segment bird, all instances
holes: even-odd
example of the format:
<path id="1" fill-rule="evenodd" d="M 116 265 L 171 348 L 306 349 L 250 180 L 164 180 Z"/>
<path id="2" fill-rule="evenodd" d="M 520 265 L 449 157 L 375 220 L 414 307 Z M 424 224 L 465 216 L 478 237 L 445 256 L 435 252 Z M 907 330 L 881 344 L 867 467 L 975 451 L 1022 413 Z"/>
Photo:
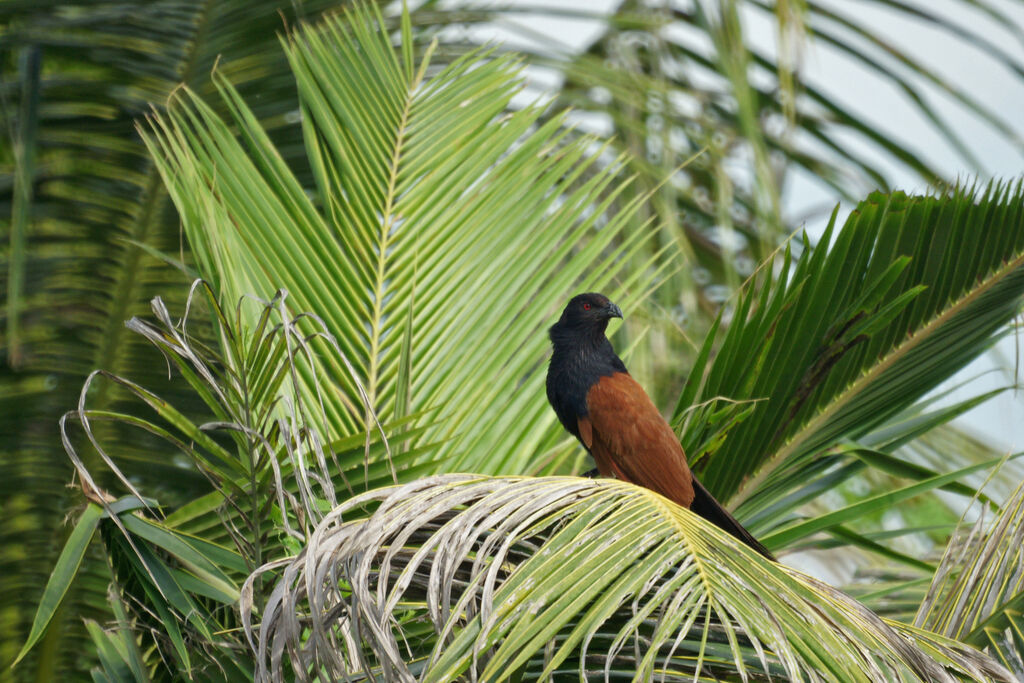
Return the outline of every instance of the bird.
<path id="1" fill-rule="evenodd" d="M 678 438 L 642 387 L 629 373 L 604 333 L 611 318 L 622 318 L 622 310 L 602 294 L 591 292 L 574 296 L 565 307 L 557 323 L 549 329 L 552 351 L 546 378 L 547 398 L 564 428 L 579 440 L 595 461 L 599 475 L 615 478 L 653 490 L 718 526 L 765 557 L 774 561 L 774 556 L 723 507 L 692 474 Z"/>

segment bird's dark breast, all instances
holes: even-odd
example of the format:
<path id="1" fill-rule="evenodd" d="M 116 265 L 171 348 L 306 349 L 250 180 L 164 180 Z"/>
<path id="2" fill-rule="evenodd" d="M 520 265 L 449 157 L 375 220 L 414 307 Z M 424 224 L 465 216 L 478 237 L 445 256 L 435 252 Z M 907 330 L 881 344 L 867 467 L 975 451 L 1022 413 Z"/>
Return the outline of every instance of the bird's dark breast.
<path id="1" fill-rule="evenodd" d="M 621 361 L 613 352 L 608 355 L 598 352 L 588 352 L 583 349 L 573 349 L 565 350 L 556 348 L 549 364 L 546 385 L 548 399 L 564 428 L 578 438 L 580 438 L 578 423 L 579 418 L 588 414 L 587 401 L 588 390 L 603 377 L 627 371 Z"/>

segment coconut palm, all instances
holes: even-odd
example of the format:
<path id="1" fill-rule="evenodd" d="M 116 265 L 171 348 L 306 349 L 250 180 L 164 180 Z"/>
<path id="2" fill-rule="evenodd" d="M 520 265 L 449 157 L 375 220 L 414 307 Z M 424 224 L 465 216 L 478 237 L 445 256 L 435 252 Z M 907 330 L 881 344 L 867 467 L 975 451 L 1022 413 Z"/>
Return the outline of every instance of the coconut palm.
<path id="1" fill-rule="evenodd" d="M 508 110 L 521 74 L 510 56 L 476 51 L 433 68 L 434 48 L 414 52 L 413 23 L 405 14 L 396 51 L 379 14 L 364 10 L 290 33 L 283 46 L 296 80 L 311 190 L 297 177 L 228 75 L 213 74 L 224 115 L 186 88 L 142 130 L 206 282 L 195 282 L 176 322 L 163 300 L 153 300 L 154 323 L 134 318 L 127 327 L 158 348 L 194 397 L 180 409 L 149 388 L 114 373 L 93 374 L 60 429 L 87 500 L 48 582 L 22 657 L 44 640 L 69 589 L 89 579 L 86 555 L 97 532 L 113 572 L 108 598 L 114 624 L 85 623 L 107 680 L 169 678 L 181 671 L 198 678 L 415 676 L 443 681 L 472 672 L 487 679 L 588 671 L 640 677 L 779 676 L 848 680 L 1009 680 L 1011 673 L 973 647 L 989 646 L 1007 665 L 1016 662 L 1012 638 L 1001 638 L 1019 594 L 1015 583 L 994 594 L 956 566 L 972 561 L 952 546 L 942 567 L 902 555 L 856 527 L 865 514 L 942 488 L 998 506 L 963 482 L 968 473 L 994 469 L 1000 459 L 939 472 L 899 459 L 898 447 L 966 408 L 933 409 L 922 396 L 990 345 L 1017 311 L 1024 288 L 1024 205 L 1019 184 L 955 189 L 929 196 L 871 195 L 841 227 L 833 220 L 819 245 L 797 239 L 766 260 L 715 319 L 677 403 L 674 422 L 698 472 L 783 559 L 783 565 L 762 560 L 692 514 L 630 484 L 565 477 L 511 478 L 500 473 L 574 471 L 579 457 L 540 398 L 547 325 L 566 292 L 601 287 L 631 311 L 669 278 L 681 251 L 643 255 L 659 225 L 636 222 L 644 196 L 626 202 L 628 159 L 610 159 L 596 138 L 572 134 L 563 116 L 537 105 Z M 787 550 L 820 542 L 824 531 L 918 573 L 883 594 L 935 580 L 916 621 L 880 618 L 862 603 L 785 565 Z M 131 471 L 134 443 L 154 448 L 202 480 L 194 495 L 154 496 L 160 487 Z M 900 475 L 899 487 L 817 516 L 801 505 L 821 492 L 873 471 Z M 99 383 L 110 383 L 151 411 L 147 417 L 95 403 Z M 971 602 L 949 617 L 935 597 L 953 592 Z M 977 548 L 1006 547 L 1004 524 Z M 994 576 L 1015 576 L 1012 567 L 973 562 Z"/>
<path id="2" fill-rule="evenodd" d="M 297 365 L 293 400 L 325 408 L 305 430 L 351 452 L 340 471 L 359 470 L 368 451 L 362 486 L 446 471 L 510 474 L 579 472 L 582 454 L 560 436 L 537 393 L 546 321 L 573 288 L 607 287 L 642 324 L 619 332 L 641 368 L 658 368 L 656 394 L 674 400 L 691 359 L 697 366 L 674 415 L 689 452 L 777 548 L 823 543 L 814 532 L 875 552 L 927 576 L 933 567 L 856 528 L 865 513 L 938 487 L 973 495 L 959 477 L 903 461 L 895 450 L 968 406 L 932 412 L 913 401 L 984 347 L 1014 308 L 1016 190 L 1000 188 L 945 199 L 875 197 L 881 216 L 850 232 L 853 287 L 834 300 L 802 298 L 837 285 L 799 240 L 790 268 L 814 286 L 760 272 L 716 320 L 718 299 L 691 279 L 701 268 L 736 289 L 747 272 L 708 240 L 708 227 L 727 223 L 746 236 L 751 256 L 767 259 L 788 229 L 777 210 L 782 158 L 838 187 L 851 162 L 862 182 L 884 186 L 884 177 L 844 149 L 831 125 L 858 130 L 931 181 L 942 175 L 846 112 L 812 116 L 825 99 L 809 89 L 806 101 L 778 94 L 796 88 L 769 57 L 740 49 L 734 4 L 721 11 L 672 12 L 623 4 L 587 53 L 571 56 L 537 52 L 529 59 L 567 73 L 561 103 L 608 113 L 618 134 L 611 142 L 578 136 L 560 108 L 516 108 L 497 130 L 482 124 L 505 110 L 518 90 L 510 57 L 497 58 L 479 74 L 459 34 L 444 30 L 427 63 L 423 55 L 438 27 L 485 22 L 493 12 L 456 12 L 425 3 L 409 18 L 399 67 L 383 62 L 324 74 L 337 55 L 330 33 L 296 35 L 282 52 L 271 34 L 282 25 L 273 6 L 159 2 L 140 14 L 132 6 L 73 8 L 39 3 L 6 7 L 4 40 L 21 61 L 6 83 L 18 173 L 8 188 L 13 218 L 8 259 L 4 435 L 4 603 L 17 613 L 4 620 L 4 662 L 15 658 L 47 580 L 36 644 L 13 674 L 50 679 L 89 664 L 89 642 L 112 668 L 140 642 L 122 630 L 109 643 L 99 622 L 149 628 L 153 647 L 121 662 L 136 674 L 222 632 L 193 624 L 176 637 L 170 625 L 201 603 L 232 604 L 244 574 L 300 542 L 252 543 L 253 531 L 285 520 L 264 510 L 215 532 L 218 507 L 233 495 L 285 494 L 287 475 L 238 484 L 243 467 L 210 472 L 234 460 L 272 465 L 246 442 L 229 459 L 223 442 L 188 424 L 243 424 L 279 454 L 289 438 L 264 434 L 275 412 L 246 423 L 228 409 L 239 397 L 164 379 L 166 367 L 145 341 L 121 326 L 158 292 L 181 314 L 187 282 L 198 270 L 229 309 L 241 296 L 287 289 L 290 310 L 316 312 L 323 324 L 309 349 L 323 361 L 322 383 L 311 366 Z M 85 415 L 100 444 L 119 443 L 115 462 L 141 497 L 105 509 L 103 490 L 121 486 L 101 453 L 71 440 L 97 502 L 59 544 L 49 536 L 73 501 L 61 488 L 69 473 L 54 425 L 94 367 L 136 382 L 92 380 Z M 283 383 L 280 367 L 224 340 L 261 340 L 259 304 L 248 303 L 236 318 L 211 312 L 192 334 L 205 340 L 195 357 L 215 368 L 236 368 L 218 386 L 251 370 Z M 927 224 L 946 202 L 986 207 L 948 216 L 949 250 L 973 265 L 940 287 L 941 260 L 920 271 L 924 250 L 880 229 L 906 213 Z M 797 524 L 795 514 L 819 492 L 874 471 L 904 478 L 900 491 Z M 206 462 L 185 449 L 188 466 L 172 458 L 155 434 L 126 434 L 103 422 L 114 413 L 140 420 L 139 398 L 184 432 L 175 441 L 215 451 Z M 661 305 L 682 301 L 707 314 L 695 327 L 713 329 L 705 345 L 680 346 L 655 364 L 646 344 L 675 338 Z M 790 316 L 822 304 L 835 318 L 790 320 L 792 337 L 759 346 L 765 356 L 738 364 L 752 337 L 774 322 L 753 292 Z M 243 548 L 206 565 L 212 546 L 190 549 L 127 518 L 154 524 L 146 495 L 173 510 L 169 528 Z M 171 595 L 154 573 L 167 552 L 173 569 L 218 586 L 160 612 L 145 611 Z M 787 114 L 830 152 L 809 154 L 763 132 L 758 120 Z M 191 85 L 148 137 L 155 164 L 131 128 L 150 102 L 163 103 L 181 80 Z M 811 4 L 802 15 L 783 14 L 789 31 L 805 25 L 840 45 L 848 23 Z M 669 22 L 685 22 L 711 34 L 714 57 L 658 36 Z M 695 129 L 664 127 L 665 104 L 684 91 L 701 103 Z M 730 158 L 750 146 L 758 183 L 751 192 L 725 183 Z M 244 642 L 204 649 L 223 671 L 245 671 Z M 755 90 L 742 75 L 752 65 L 778 75 L 778 89 Z M 980 222 L 1008 241 L 981 253 L 969 226 Z M 701 88 L 687 69 L 662 70 L 671 61 L 726 76 Z M 787 348 L 798 343 L 788 368 L 768 367 L 769 347 Z M 373 437 L 377 419 L 395 441 L 390 453 Z M 461 73 L 468 103 L 445 100 Z M 911 265 L 870 257 L 895 248 Z M 103 531 L 106 553 L 88 544 L 92 528 Z M 859 372 L 869 377 L 849 398 L 843 390 Z M 909 352 L 919 347 L 937 353 L 932 366 Z M 898 344 L 894 329 L 917 339 L 911 348 Z M 735 325 L 737 311 L 752 311 L 750 325 Z M 679 171 L 676 167 L 706 145 L 710 149 Z M 742 453 L 742 467 L 714 453 Z M 869 314 L 882 327 L 847 322 Z M 179 216 L 161 190 L 162 170 Z M 150 551 L 127 533 L 149 534 Z M 962 321 L 973 332 L 952 344 Z M 409 98 L 416 84 L 434 97 Z M 996 48 L 965 35 L 1013 66 Z M 181 409 L 172 414 L 148 390 Z M 292 115 L 297 83 L 302 116 Z M 622 184 L 622 166 L 637 176 Z M 99 554 L 114 558 L 112 575 Z M 234 143 L 241 130 L 250 150 Z"/>

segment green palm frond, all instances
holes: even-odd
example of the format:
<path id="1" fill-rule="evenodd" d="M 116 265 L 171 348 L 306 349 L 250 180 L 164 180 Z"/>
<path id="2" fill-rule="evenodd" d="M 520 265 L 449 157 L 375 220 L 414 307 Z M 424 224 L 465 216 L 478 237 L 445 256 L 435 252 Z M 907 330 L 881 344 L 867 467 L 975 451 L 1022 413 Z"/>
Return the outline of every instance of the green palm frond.
<path id="1" fill-rule="evenodd" d="M 976 651 L 925 631 L 886 622 L 837 590 L 760 556 L 692 513 L 649 491 L 622 482 L 573 478 L 490 478 L 468 475 L 444 475 L 357 496 L 326 516 L 300 557 L 274 567 L 279 582 L 264 604 L 243 601 L 243 618 L 257 657 L 257 680 L 273 680 L 287 672 L 304 681 L 311 670 L 339 679 L 365 670 L 404 680 L 447 681 L 466 675 L 483 680 L 593 674 L 642 680 L 689 680 L 728 676 L 846 681 L 919 680 L 1010 680 L 1010 674 Z M 416 632 L 416 623 L 431 629 L 437 638 L 403 639 L 403 634 Z M 259 609 L 259 624 L 253 624 L 253 608 Z"/>
<path id="2" fill-rule="evenodd" d="M 295 553 L 327 510 L 353 494 L 421 475 L 413 460 L 438 450 L 437 444 L 412 448 L 409 440 L 423 432 L 400 423 L 328 442 L 321 437 L 327 421 L 315 391 L 310 397 L 298 380 L 303 371 L 314 377 L 322 373 L 319 359 L 310 350 L 311 341 L 325 334 L 309 314 L 291 315 L 281 293 L 262 303 L 250 297 L 231 310 L 220 307 L 206 283 L 195 282 L 180 319 L 174 319 L 160 298 L 153 301 L 154 322 L 132 319 L 127 326 L 161 351 L 168 365 L 205 405 L 205 411 L 182 410 L 148 389 L 111 373 L 94 372 L 83 387 L 79 407 L 60 422 L 64 444 L 89 503 L 80 514 L 46 585 L 32 627 L 17 659 L 25 658 L 52 628 L 69 593 L 91 577 L 90 543 L 99 534 L 113 573 L 116 590 L 106 599 L 115 611 L 127 609 L 127 625 L 141 642 L 147 669 L 161 662 L 191 673 L 210 667 L 224 670 L 227 681 L 252 675 L 233 609 L 244 577 L 270 559 Z M 182 505 L 171 497 L 166 504 L 147 495 L 159 487 L 124 474 L 138 445 L 147 444 L 163 459 L 201 475 L 205 492 Z M 146 409 L 122 412 L 91 407 L 92 387 L 102 381 L 116 384 Z M 134 663 L 113 656 L 130 652 L 92 625 L 87 629 L 99 652 L 104 671 Z M 129 494 L 117 500 L 105 491 L 101 482 L 112 479 Z M 243 304 L 254 304 L 258 313 L 253 320 L 243 313 Z M 92 459 L 104 463 L 99 468 L 86 465 Z"/>
<path id="3" fill-rule="evenodd" d="M 679 402 L 676 414 L 688 452 L 694 455 L 706 483 L 719 495 L 743 502 L 781 481 L 800 479 L 789 476 L 844 439 L 860 439 L 892 419 L 991 345 L 1004 325 L 1019 311 L 1024 281 L 1024 187 L 1017 185 L 993 185 L 982 191 L 966 189 L 932 197 L 874 195 L 861 204 L 839 231 L 832 222 L 817 248 L 804 241 L 796 258 L 787 247 L 781 271 L 751 285 L 729 313 L 734 317 L 713 361 L 707 360 L 714 337 L 709 335 L 702 355 Z M 907 422 L 904 430 L 910 435 L 916 427 Z"/>
<path id="4" fill-rule="evenodd" d="M 152 679 L 143 660 L 143 656 L 135 639 L 128 613 L 118 592 L 112 586 L 108 593 L 108 601 L 114 610 L 115 620 L 107 629 L 94 622 L 86 622 L 86 627 L 99 655 L 101 667 L 92 671 L 93 680 L 114 683 L 129 681 L 136 683 L 149 683 Z"/>
<path id="5" fill-rule="evenodd" d="M 909 533 L 926 518 L 932 525 L 945 519 L 948 527 L 936 538 L 941 548 L 959 515 L 925 493 L 939 490 L 959 495 L 962 502 L 977 497 L 987 504 L 994 504 L 989 497 L 975 488 L 999 464 L 1004 477 L 1020 464 L 989 450 L 969 447 L 969 441 L 949 426 L 949 420 L 993 397 L 991 392 L 941 409 L 922 412 L 922 402 L 917 404 L 858 442 L 845 442 L 830 449 L 792 477 L 775 484 L 768 495 L 771 501 L 746 518 L 746 523 L 755 530 L 774 529 L 765 535 L 795 551 L 834 548 L 841 538 L 853 546 L 878 553 L 907 566 L 934 571 L 934 565 L 870 540 L 879 533 L 864 527 L 881 522 L 884 515 L 898 513 L 908 526 L 900 531 Z M 827 553 L 819 556 L 822 562 L 842 564 L 851 559 L 841 554 Z M 937 452 L 928 451 L 929 437 L 945 438 Z M 795 517 L 804 519 L 783 529 L 777 528 Z M 955 454 L 954 463 L 965 463 L 950 472 L 951 454 Z M 832 539 L 817 535 L 824 530 Z M 858 534 L 851 524 L 866 531 Z"/>
<path id="6" fill-rule="evenodd" d="M 146 137 L 178 207 L 200 267 L 228 298 L 276 287 L 285 288 L 297 307 L 316 310 L 363 382 L 373 409 L 385 421 L 437 407 L 441 423 L 426 438 L 454 438 L 443 452 L 457 455 L 451 467 L 489 472 L 523 471 L 541 449 L 555 444 L 554 417 L 542 401 L 541 363 L 548 344 L 544 330 L 566 298 L 579 290 L 603 289 L 634 306 L 672 259 L 653 260 L 640 270 L 625 270 L 648 232 L 623 232 L 641 199 L 632 199 L 619 213 L 608 212 L 609 203 L 627 189 L 611 169 L 594 171 L 596 140 L 568 137 L 559 118 L 541 124 L 539 106 L 506 113 L 510 99 L 521 87 L 516 64 L 507 56 L 481 61 L 486 52 L 473 53 L 430 74 L 430 53 L 414 62 L 409 23 L 403 25 L 403 50 L 397 52 L 377 26 L 381 17 L 363 11 L 293 33 L 284 43 L 298 83 L 309 163 L 317 184 L 311 199 L 285 164 L 237 92 L 224 78 L 216 79 L 240 135 L 191 92 L 183 92 Z M 366 428 L 366 417 L 346 372 L 335 362 L 327 367 L 340 392 L 325 393 L 333 437 Z"/>
<path id="7" fill-rule="evenodd" d="M 259 82 L 257 115 L 272 122 L 284 149 L 292 150 L 299 135 L 282 133 L 283 116 L 294 107 L 294 86 L 276 38 L 283 21 L 316 14 L 336 3 L 320 0 L 284 7 L 277 1 L 234 3 L 176 0 L 142 3 L 41 1 L 4 3 L 0 9 L 0 124 L 6 144 L 0 142 L 0 232 L 11 235 L 11 246 L 0 259 L 4 316 L 0 323 L 0 501 L 0 601 L 6 608 L 0 624 L 0 680 L 59 680 L 87 675 L 90 638 L 81 616 L 104 623 L 110 618 L 104 595 L 109 573 L 100 563 L 100 573 L 76 586 L 48 640 L 12 673 L 8 667 L 26 636 L 36 604 L 66 534 L 61 521 L 76 501 L 65 486 L 72 475 L 55 426 L 61 414 L 73 405 L 86 375 L 98 368 L 133 377 L 184 407 L 184 400 L 166 380 L 166 368 L 148 343 L 125 329 L 124 320 L 145 313 L 148 301 L 156 295 L 177 296 L 189 279 L 154 254 L 190 261 L 181 241 L 179 227 L 156 170 L 134 128 L 136 119 L 185 81 L 202 92 L 209 88 L 209 70 L 218 57 L 245 59 L 233 80 L 244 93 Z M 205 486 L 199 476 L 158 459 L 145 444 L 134 442 L 130 475 L 156 482 L 182 499 Z M 119 410 L 133 405 L 115 386 L 98 386 L 93 406 Z M 14 65 L 21 54 L 38 56 L 39 73 Z"/>
<path id="8" fill-rule="evenodd" d="M 299 308 L 343 316 L 346 328 L 328 325 L 363 379 L 375 378 L 375 402 L 411 442 L 401 444 L 423 473 L 456 466 L 431 463 L 439 438 L 458 468 L 495 472 L 564 471 L 581 452 L 562 441 L 542 401 L 537 401 L 543 330 L 567 288 L 617 286 L 636 312 L 618 335 L 636 350 L 630 366 L 647 376 L 659 406 L 678 395 L 684 367 L 698 351 L 674 343 L 680 334 L 701 334 L 717 312 L 723 283 L 733 288 L 791 227 L 777 221 L 773 200 L 795 174 L 811 174 L 838 196 L 860 197 L 865 188 L 886 187 L 893 162 L 928 181 L 949 177 L 901 139 L 788 72 L 786 61 L 751 47 L 749 28 L 704 3 L 682 11 L 628 0 L 603 19 L 603 34 L 582 54 L 553 56 L 549 43 L 523 59 L 566 75 L 553 108 L 502 121 L 508 135 L 523 124 L 559 142 L 542 163 L 517 167 L 557 175 L 562 161 L 583 149 L 578 178 L 538 202 L 553 213 L 573 211 L 563 200 L 575 195 L 585 208 L 553 253 L 549 234 L 532 250 L 537 231 L 486 229 L 480 242 L 439 242 L 435 251 L 410 249 L 404 237 L 374 232 L 365 212 L 382 206 L 372 187 L 345 185 L 362 174 L 367 179 L 409 173 L 404 152 L 397 165 L 343 155 L 403 149 L 423 131 L 398 136 L 390 100 L 350 73 L 340 74 L 366 100 L 323 109 L 351 116 L 359 131 L 393 131 L 387 140 L 345 139 L 311 102 L 337 98 L 339 85 L 302 55 L 320 55 L 312 33 L 296 33 L 283 52 L 276 34 L 337 4 L 316 0 L 297 3 L 164 0 L 148 3 L 4 2 L 0 12 L 0 112 L 11 145 L 0 144 L 0 225 L 10 216 L 10 247 L 0 258 L 0 281 L 5 282 L 0 329 L 7 364 L 0 365 L 0 563 L 0 679 L 55 680 L 85 674 L 90 643 L 103 642 L 81 617 L 109 624 L 106 566 L 91 547 L 81 574 L 54 618 L 57 623 L 13 673 L 7 668 L 26 638 L 34 610 L 67 532 L 59 523 L 76 500 L 64 486 L 71 475 L 54 424 L 76 402 L 83 379 L 96 368 L 133 379 L 193 418 L 209 409 L 184 383 L 166 381 L 165 364 L 140 336 L 125 333 L 124 319 L 146 315 L 146 301 L 161 294 L 176 311 L 194 261 L 155 166 L 135 130 L 135 120 L 183 84 L 204 101 L 237 133 L 265 130 L 274 147 L 253 134 L 250 159 L 281 158 L 335 238 L 345 221 L 350 274 L 338 262 L 285 280 L 275 233 L 267 231 L 268 247 L 221 256 L 235 268 L 230 294 L 274 291 L 285 282 Z M 871 23 L 810 1 L 794 15 L 780 2 L 742 2 L 728 7 L 782 18 L 779 31 L 809 31 L 821 45 L 841 51 L 902 91 L 935 130 L 970 162 L 970 149 L 929 105 L 934 87 L 986 124 L 1010 146 L 1021 143 L 996 112 L 966 96 L 962 84 L 876 37 Z M 126 476 L 170 507 L 192 500 L 169 516 L 193 532 L 230 534 L 217 526 L 221 496 L 195 468 L 167 457 L 164 443 L 134 435 L 119 442 L 117 456 Z M 471 92 L 485 73 L 517 77 L 518 57 L 503 56 L 492 70 L 474 76 L 458 31 L 491 22 L 496 11 L 444 6 L 428 0 L 413 11 L 397 64 L 418 66 L 432 35 L 439 40 L 422 83 L 461 72 Z M 886 0 L 877 5 L 965 40 L 1020 79 L 1022 66 L 974 26 L 960 26 L 942 12 Z M 329 407 L 358 471 L 368 419 L 351 381 Z M 410 183 L 411 196 L 438 203 L 439 228 L 425 205 L 416 207 L 432 241 L 458 221 L 480 230 L 480 215 L 452 216 L 447 196 L 426 196 Z M 88 409 L 139 417 L 138 404 L 119 383 L 95 381 Z M 606 151 L 595 160 L 571 126 L 590 116 L 612 120 Z M 507 146 L 478 151 L 495 166 L 473 166 L 483 177 L 515 166 Z M 383 445 L 373 442 L 367 477 L 376 485 L 391 481 Z M 464 292 L 467 272 L 483 263 L 485 287 L 446 310 L 453 292 Z M 657 295 L 660 308 L 636 306 L 652 283 L 679 266 L 679 252 L 688 259 Z M 493 304 L 505 283 L 522 304 L 514 326 Z M 497 184 L 489 198 L 475 197 L 481 210 L 522 209 L 532 195 L 501 203 Z M 324 200 L 338 189 L 365 193 L 362 212 Z M 103 486 L 118 486 L 96 453 L 84 450 L 85 463 Z M 957 2 L 1004 26 L 1013 22 L 988 3 Z M 324 387 L 350 376 L 326 341 L 319 347 L 334 363 Z M 484 145 L 495 138 L 457 133 L 437 141 Z M 529 9 L 550 17 L 580 15 L 550 3 Z M 344 301 L 323 286 L 329 275 L 348 283 Z M 721 248 L 719 230 L 743 237 L 738 252 Z M 440 103 L 442 95 L 407 91 L 403 101 Z M 530 292 L 514 274 L 551 279 Z M 637 176 L 626 188 L 610 177 L 621 167 Z M 737 161 L 758 181 L 750 186 L 734 178 Z M 210 216 L 186 220 L 191 242 Z M 382 83 L 414 82 L 391 66 Z M 760 503 L 741 512 L 772 524 Z M 554 253 L 565 258 L 565 270 L 541 263 Z M 678 39 L 686 30 L 709 37 L 704 43 Z M 304 78 L 302 105 L 296 105 L 296 73 Z M 97 432 L 118 436 L 119 427 L 97 422 Z M 694 163 L 679 170 L 680 161 L 707 147 Z M 218 58 L 221 93 L 209 73 Z M 222 151 L 219 161 L 238 161 L 237 150 Z M 455 342 L 472 351 L 465 358 L 450 351 Z M 863 155 L 864 139 L 884 160 Z M 421 160 L 431 158 L 430 141 L 421 144 Z M 444 269 L 457 273 L 449 283 L 439 282 Z M 587 278 L 581 267 L 601 256 Z M 569 103 L 583 116 L 558 113 Z M 494 375 L 499 356 L 509 363 Z M 203 271 L 220 285 L 221 273 Z"/>

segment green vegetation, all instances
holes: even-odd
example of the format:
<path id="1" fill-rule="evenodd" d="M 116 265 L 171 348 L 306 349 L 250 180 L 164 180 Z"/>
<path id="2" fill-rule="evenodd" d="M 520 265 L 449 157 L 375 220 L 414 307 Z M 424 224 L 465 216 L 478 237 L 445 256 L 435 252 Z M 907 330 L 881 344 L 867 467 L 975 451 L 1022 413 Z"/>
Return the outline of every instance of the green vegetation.
<path id="1" fill-rule="evenodd" d="M 1024 294 L 1024 188 L 1018 183 L 941 187 L 928 196 L 906 196 L 839 144 L 841 136 L 799 108 L 807 101 L 829 110 L 837 126 L 868 133 L 867 126 L 796 81 L 789 67 L 744 48 L 737 4 L 674 13 L 624 2 L 588 51 L 565 59 L 467 47 L 440 29 L 447 24 L 485 22 L 492 14 L 425 4 L 393 20 L 366 7 L 321 19 L 309 4 L 277 42 L 275 5 L 165 4 L 147 7 L 5 9 L 3 20 L 19 69 L 3 86 L 12 96 L 10 212 L 3 391 L 0 662 L 0 679 L 177 680 L 388 678 L 530 680 L 551 675 L 650 679 L 1001 680 L 1020 668 L 1021 544 L 1019 466 L 956 435 L 948 422 L 990 396 L 941 407 L 928 394 L 1007 333 Z M 614 341 L 665 408 L 702 480 L 783 560 L 769 563 L 694 515 L 629 484 L 572 477 L 588 467 L 542 398 L 547 327 L 572 292 L 605 291 L 627 313 Z M 779 164 L 806 170 L 839 189 L 844 172 L 881 187 L 815 243 L 785 224 L 780 205 Z M 845 593 L 785 565 L 808 549 L 854 557 L 874 575 Z M 553 102 L 519 105 L 525 62 L 560 68 L 566 81 Z M 764 131 L 769 114 L 826 142 L 833 154 L 815 157 Z M 716 60 L 666 39 L 660 28 L 676 20 L 708 33 Z M 565 106 L 606 113 L 617 135 L 607 138 L 581 132 Z M 875 133 L 877 146 L 931 182 L 944 178 L 898 144 Z M 798 32 L 825 9 L 750 5 L 778 12 L 781 31 Z M 684 70 L 660 71 L 669 58 L 721 74 L 719 85 L 702 93 Z M 739 147 L 749 156 L 754 182 L 746 189 L 727 174 Z M 686 91 L 701 104 L 698 116 L 666 115 L 674 93 Z M 773 90 L 757 91 L 747 78 L 754 65 L 778 76 Z M 739 254 L 715 244 L 710 227 L 743 236 Z M 975 526 L 955 521 L 971 501 L 990 513 Z M 899 528 L 882 529 L 880 513 L 902 512 Z M 907 538 L 936 545 L 931 554 L 908 551 Z M 51 532 L 70 509 L 72 521 L 57 539 Z M 963 99 L 1001 131 L 992 112 Z"/>

